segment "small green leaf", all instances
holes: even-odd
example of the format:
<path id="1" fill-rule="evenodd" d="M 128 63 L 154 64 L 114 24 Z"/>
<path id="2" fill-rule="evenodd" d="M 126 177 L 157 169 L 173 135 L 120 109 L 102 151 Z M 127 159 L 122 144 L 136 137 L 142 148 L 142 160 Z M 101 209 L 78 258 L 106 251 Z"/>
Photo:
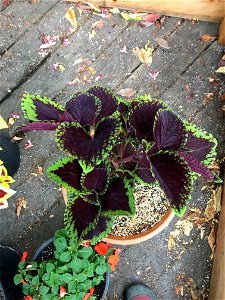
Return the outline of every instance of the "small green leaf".
<path id="1" fill-rule="evenodd" d="M 49 272 L 53 271 L 55 268 L 54 264 L 49 262 L 46 264 L 46 271 Z"/>
<path id="2" fill-rule="evenodd" d="M 63 279 L 66 283 L 70 283 L 68 282 L 72 281 L 73 278 L 71 274 L 67 273 L 63 274 Z"/>
<path id="3" fill-rule="evenodd" d="M 37 275 L 34 277 L 33 278 L 31 282 L 32 285 L 38 285 L 40 283 L 39 278 L 39 276 Z"/>
<path id="4" fill-rule="evenodd" d="M 59 291 L 59 286 L 57 285 L 53 285 L 51 289 L 52 293 L 52 294 L 57 295 L 58 295 Z"/>
<path id="5" fill-rule="evenodd" d="M 84 282 L 87 278 L 87 276 L 83 273 L 81 273 L 77 275 L 77 281 L 80 282 Z"/>
<path id="6" fill-rule="evenodd" d="M 60 255 L 60 261 L 63 262 L 69 262 L 71 259 L 71 253 L 68 251 L 64 252 Z"/>
<path id="7" fill-rule="evenodd" d="M 41 295 L 46 295 L 48 293 L 49 289 L 49 287 L 44 286 L 40 286 L 39 291 Z"/>
<path id="8" fill-rule="evenodd" d="M 106 270 L 106 269 L 105 265 L 100 265 L 96 267 L 96 270 L 95 270 L 98 275 L 102 275 L 105 274 Z"/>
<path id="9" fill-rule="evenodd" d="M 83 247 L 79 252 L 79 256 L 85 258 L 86 258 L 90 257 L 93 253 L 93 249 L 90 247 Z"/>
<path id="10" fill-rule="evenodd" d="M 75 281 L 71 281 L 68 285 L 68 293 L 75 293 L 77 284 L 76 283 Z"/>
<path id="11" fill-rule="evenodd" d="M 16 286 L 17 285 L 21 283 L 23 278 L 22 274 L 16 274 L 14 278 L 14 282 Z"/>

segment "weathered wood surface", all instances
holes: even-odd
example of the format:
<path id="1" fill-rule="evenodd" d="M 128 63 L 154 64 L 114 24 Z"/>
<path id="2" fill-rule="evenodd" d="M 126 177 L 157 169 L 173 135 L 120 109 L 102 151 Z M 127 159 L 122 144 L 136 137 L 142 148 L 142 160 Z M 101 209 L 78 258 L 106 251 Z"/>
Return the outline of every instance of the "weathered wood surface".
<path id="1" fill-rule="evenodd" d="M 174 111 L 213 132 L 218 138 L 221 145 L 223 144 L 222 126 L 224 122 L 220 108 L 222 106 L 217 97 L 220 85 L 213 85 L 208 78 L 215 76 L 220 83 L 224 76 L 215 75 L 217 64 L 222 54 L 223 48 L 214 41 L 206 43 L 200 41 L 199 37 L 206 33 L 215 37 L 219 26 L 213 23 L 195 22 L 167 17 L 159 30 L 153 25 L 147 28 L 138 27 L 137 22 L 125 21 L 117 14 L 108 19 L 103 19 L 103 29 L 95 29 L 96 35 L 89 41 L 89 36 L 94 22 L 101 20 L 100 16 L 86 13 L 78 18 L 78 30 L 70 37 L 71 45 L 65 48 L 59 43 L 52 47 L 48 56 L 44 59 L 38 55 L 40 45 L 39 30 L 51 35 L 57 34 L 71 25 L 64 19 L 65 9 L 71 6 L 61 2 L 45 7 L 46 1 L 39 1 L 41 12 L 24 32 L 18 31 L 19 37 L 15 39 L 14 27 L 10 29 L 14 38 L 10 43 L 8 53 L 3 54 L 0 64 L 0 114 L 6 119 L 15 111 L 19 111 L 20 119 L 10 130 L 14 133 L 16 125 L 24 123 L 20 107 L 20 99 L 24 91 L 51 97 L 60 103 L 65 103 L 75 91 L 84 89 L 96 83 L 111 87 L 116 91 L 125 88 L 133 88 L 138 94 L 151 93 L 153 97 L 161 97 Z M 58 186 L 52 183 L 45 174 L 38 174 L 37 165 L 43 167 L 44 171 L 49 164 L 64 155 L 57 148 L 54 138 L 54 133 L 42 132 L 30 132 L 19 142 L 21 150 L 21 166 L 15 177 L 16 182 L 13 187 L 17 190 L 17 194 L 9 200 L 9 209 L 0 211 L 0 230 L 1 242 L 23 250 L 26 246 L 32 252 L 43 241 L 53 235 L 54 231 L 62 226 L 64 205 Z M 210 250 L 206 239 L 200 240 L 198 229 L 193 234 L 193 242 L 186 245 L 186 250 L 179 261 L 176 257 L 179 253 L 168 253 L 166 239 L 173 228 L 176 219 L 167 230 L 146 243 L 124 248 L 118 271 L 112 278 L 112 288 L 109 292 L 109 300 L 114 299 L 114 291 L 120 300 L 123 287 L 132 280 L 142 279 L 152 287 L 160 299 L 180 299 L 180 296 L 175 294 L 176 278 L 181 271 L 195 280 L 199 288 L 208 287 L 209 283 L 210 266 L 208 262 Z M 148 67 L 140 63 L 139 59 L 131 53 L 134 47 L 142 48 L 150 41 L 148 46 L 154 48 L 152 65 Z M 198 182 L 198 186 L 193 194 L 193 205 L 204 209 L 208 195 L 199 190 L 205 182 Z M 16 200 L 22 196 L 28 200 L 28 208 L 22 211 L 20 218 L 15 216 Z M 156 37 L 163 37 L 169 44 L 170 49 L 162 49 L 156 42 Z M 79 69 L 83 63 L 90 66 L 97 72 L 92 74 L 86 70 L 81 77 Z M 64 72 L 52 71 L 53 63 L 62 63 L 65 67 Z M 205 93 L 213 93 L 213 100 L 204 102 Z M 154 69 L 160 73 L 154 81 L 149 75 Z M 77 77 L 81 80 L 74 87 L 67 84 Z M 30 139 L 34 147 L 25 150 L 24 145 Z M 12 11 L 12 4 L 2 12 Z M 20 10 L 15 15 L 15 21 L 19 18 Z M 76 63 L 81 56 L 84 62 Z M 126 53 L 119 52 L 126 46 Z M 34 12 L 33 3 L 29 9 Z M 97 79 L 101 74 L 101 80 Z M 87 76 L 85 81 L 83 75 Z"/>
<path id="2" fill-rule="evenodd" d="M 218 226 L 216 242 L 216 249 L 215 251 L 212 272 L 210 286 L 210 291 L 208 300 L 223 299 L 225 299 L 225 283 L 224 285 L 225 279 L 225 192 L 224 194 L 225 188 L 225 180 L 224 178 L 223 196 L 222 198 L 221 209 Z"/>
<path id="3" fill-rule="evenodd" d="M 224 18 L 220 25 L 219 34 L 218 43 L 222 45 L 225 45 L 225 18 Z"/>
<path id="4" fill-rule="evenodd" d="M 47 0 L 43 6 L 43 2 L 30 3 L 27 1 L 22 1 L 20 2 L 14 1 L 1 13 L 0 24 L 0 56 L 6 51 L 28 30 L 29 30 L 30 26 L 36 23 L 43 18 L 43 16 L 60 0 Z"/>
<path id="5" fill-rule="evenodd" d="M 91 0 L 90 2 L 97 5 L 107 7 L 116 7 L 120 8 L 140 11 L 155 12 L 165 15 L 174 16 L 193 19 L 193 18 L 206 21 L 221 21 L 225 14 L 225 1 L 195 0 L 175 0 L 171 1 L 163 0 L 144 0 L 140 1 L 134 0 L 106 0 L 102 1 L 96 0 Z M 71 0 L 71 2 L 81 2 L 85 3 L 88 1 Z"/>

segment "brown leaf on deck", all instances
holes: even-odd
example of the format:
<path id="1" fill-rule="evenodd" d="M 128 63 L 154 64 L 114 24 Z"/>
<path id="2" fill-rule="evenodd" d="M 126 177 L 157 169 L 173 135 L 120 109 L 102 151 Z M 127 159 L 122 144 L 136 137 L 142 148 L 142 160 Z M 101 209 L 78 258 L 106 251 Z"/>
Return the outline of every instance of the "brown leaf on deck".
<path id="1" fill-rule="evenodd" d="M 207 203 L 206 209 L 205 210 L 204 215 L 206 219 L 206 221 L 209 221 L 213 219 L 218 212 L 220 212 L 221 208 L 221 204 L 222 190 L 222 185 L 218 186 L 217 185 L 216 189 L 212 190 L 212 194 L 211 198 Z"/>
<path id="2" fill-rule="evenodd" d="M 200 41 L 204 42 L 208 42 L 212 41 L 217 37 L 214 37 L 208 34 L 205 34 L 199 37 Z"/>
<path id="3" fill-rule="evenodd" d="M 168 250 L 171 251 L 174 247 L 175 249 L 175 244 L 176 246 L 174 238 L 173 238 L 171 234 L 168 239 Z"/>
<path id="4" fill-rule="evenodd" d="M 124 88 L 126 89 L 122 89 L 117 92 L 117 94 L 122 96 L 125 97 L 129 98 L 133 96 L 137 91 L 131 88 Z"/>
<path id="5" fill-rule="evenodd" d="M 194 300 L 201 300 L 199 297 L 198 298 L 192 288 L 190 288 L 191 299 Z"/>
<path id="6" fill-rule="evenodd" d="M 216 233 L 215 228 L 214 226 L 211 230 L 211 231 L 208 237 L 208 242 L 212 252 L 210 258 L 213 259 L 214 251 L 215 253 L 216 243 Z"/>
<path id="7" fill-rule="evenodd" d="M 167 41 L 163 38 L 159 37 L 156 37 L 156 41 L 160 47 L 164 48 L 165 49 L 170 49 L 170 48 Z"/>
<path id="8" fill-rule="evenodd" d="M 69 21 L 76 31 L 77 27 L 77 22 L 75 12 L 73 8 L 74 7 L 70 7 L 67 11 L 64 17 Z"/>
<path id="9" fill-rule="evenodd" d="M 28 202 L 25 198 L 21 197 L 23 198 L 19 198 L 17 201 L 16 208 L 16 214 L 19 219 L 21 212 L 22 208 L 26 209 L 27 207 Z"/>
<path id="10" fill-rule="evenodd" d="M 5 6 L 9 6 L 11 4 L 12 0 L 2 0 L 3 5 Z"/>
<path id="11" fill-rule="evenodd" d="M 184 288 L 184 287 L 180 285 L 175 288 L 175 292 L 178 296 L 179 295 L 183 296 Z"/>
<path id="12" fill-rule="evenodd" d="M 148 48 L 149 41 L 145 46 L 145 48 L 141 48 L 137 47 L 133 48 L 132 52 L 138 57 L 140 61 L 148 66 L 150 66 L 152 63 L 152 54 L 154 49 L 152 48 Z"/>
<path id="13" fill-rule="evenodd" d="M 91 26 L 91 28 L 98 29 L 102 29 L 104 25 L 104 21 L 102 20 L 94 22 Z"/>

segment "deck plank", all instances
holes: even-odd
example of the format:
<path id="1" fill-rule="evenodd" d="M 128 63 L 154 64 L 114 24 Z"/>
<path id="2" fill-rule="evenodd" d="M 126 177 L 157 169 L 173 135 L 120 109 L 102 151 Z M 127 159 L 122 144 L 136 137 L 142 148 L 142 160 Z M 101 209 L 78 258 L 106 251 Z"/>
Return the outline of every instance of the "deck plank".
<path id="1" fill-rule="evenodd" d="M 30 3 L 27 1 L 21 1 L 18 6 L 17 1 L 12 2 L 4 11 L 0 13 L 1 18 L 0 27 L 0 56 L 11 47 L 30 27 L 32 25 L 38 22 L 59 0 L 54 0 L 42 1 L 44 0 L 34 3 Z"/>
<path id="2" fill-rule="evenodd" d="M 0 79 L 1 83 L 0 90 L 0 102 L 13 90 L 28 78 L 32 72 L 33 72 L 45 61 L 47 57 L 44 57 L 39 54 L 41 44 L 40 35 L 41 33 L 52 36 L 57 35 L 62 35 L 71 24 L 64 19 L 65 9 L 69 6 L 61 2 L 59 2 L 49 11 L 46 14 L 38 24 L 34 24 L 8 51 L 2 56 L 0 63 Z M 61 41 L 58 41 L 55 45 L 47 49 L 48 56 L 52 54 L 57 48 L 61 47 Z M 88 15 L 84 15 L 80 16 L 77 12 L 77 20 L 79 23 L 81 27 L 88 17 Z M 72 42 L 76 37 L 74 36 L 78 33 L 74 33 L 69 38 Z"/>

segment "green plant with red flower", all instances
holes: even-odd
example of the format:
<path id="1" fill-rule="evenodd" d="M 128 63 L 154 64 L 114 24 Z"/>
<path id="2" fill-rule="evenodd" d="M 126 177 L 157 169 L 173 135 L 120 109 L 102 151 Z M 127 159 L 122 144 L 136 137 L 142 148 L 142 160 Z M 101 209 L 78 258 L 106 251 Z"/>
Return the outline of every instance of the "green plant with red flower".
<path id="1" fill-rule="evenodd" d="M 88 241 L 83 242 L 82 244 L 78 244 L 76 240 L 69 238 L 68 233 L 66 229 L 56 231 L 54 245 L 55 247 L 54 256 L 48 260 L 44 261 L 36 261 L 26 262 L 27 253 L 25 251 L 19 265 L 19 272 L 14 279 L 15 285 L 23 283 L 23 291 L 25 298 L 23 299 L 44 300 L 52 299 L 79 300 L 92 300 L 96 299 L 94 292 L 95 287 L 103 280 L 106 273 L 115 270 L 115 266 L 118 262 L 119 250 L 111 247 L 111 245 L 101 242 L 93 246 L 92 247 Z"/>
<path id="2" fill-rule="evenodd" d="M 117 97 L 111 90 L 95 86 L 82 93 L 77 93 L 63 106 L 48 98 L 44 98 L 26 93 L 22 101 L 22 107 L 26 117 L 30 122 L 21 129 L 24 130 L 56 130 L 56 140 L 59 147 L 67 156 L 55 162 L 47 169 L 47 173 L 50 178 L 68 190 L 68 203 L 65 214 L 65 222 L 67 229 L 81 240 L 88 239 L 95 243 L 103 238 L 110 232 L 115 216 L 122 215 L 131 216 L 135 214 L 135 207 L 133 193 L 135 180 L 148 185 L 156 182 L 163 189 L 173 210 L 178 216 L 182 216 L 190 199 L 194 180 L 199 174 L 210 180 L 214 178 L 207 166 L 215 159 L 217 142 L 213 136 L 190 123 L 183 120 L 170 110 L 162 101 L 152 100 L 150 96 L 139 96 L 130 101 Z"/>

